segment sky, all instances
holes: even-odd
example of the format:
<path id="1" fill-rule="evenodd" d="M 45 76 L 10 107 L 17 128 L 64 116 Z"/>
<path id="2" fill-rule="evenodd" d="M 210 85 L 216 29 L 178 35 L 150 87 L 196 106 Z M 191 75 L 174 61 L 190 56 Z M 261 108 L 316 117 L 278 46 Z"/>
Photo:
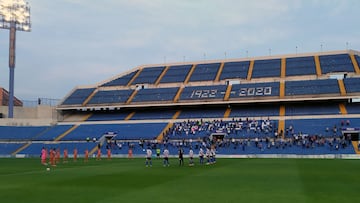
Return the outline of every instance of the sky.
<path id="1" fill-rule="evenodd" d="M 163 63 L 196 61 L 263 56 L 351 49 L 360 50 L 360 30 L 358 14 L 360 7 L 360 1 L 354 0 L 188 0 L 27 0 L 31 7 L 31 16 L 32 28 L 31 32 L 16 32 L 15 96 L 23 100 L 31 101 L 39 98 L 62 99 L 77 86 L 95 84 L 142 65 Z M 8 66 L 9 50 L 9 30 L 0 30 L 0 86 L 9 89 L 9 70 Z"/>

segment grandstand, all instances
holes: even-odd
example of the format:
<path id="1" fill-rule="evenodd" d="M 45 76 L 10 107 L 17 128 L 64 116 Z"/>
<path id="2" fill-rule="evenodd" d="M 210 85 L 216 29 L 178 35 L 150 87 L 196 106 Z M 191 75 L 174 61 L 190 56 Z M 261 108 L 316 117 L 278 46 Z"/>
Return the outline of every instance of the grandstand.
<path id="1" fill-rule="evenodd" d="M 233 59 L 183 63 L 148 65 L 138 67 L 93 85 L 79 86 L 70 91 L 56 108 L 56 120 L 46 125 L 0 126 L 0 154 L 7 156 L 38 156 L 41 147 L 78 148 L 80 153 L 87 149 L 94 153 L 97 147 L 101 146 L 103 152 L 110 147 L 116 155 L 125 156 L 129 148 L 133 149 L 135 155 L 143 155 L 143 149 L 147 147 L 158 148 L 167 148 L 175 155 L 178 147 L 198 149 L 205 146 L 214 146 L 221 155 L 269 154 L 314 155 L 354 155 L 359 153 L 358 145 L 360 128 L 360 97 L 360 52 L 352 50 L 237 59 Z M 113 132 L 117 135 L 110 138 L 105 136 L 109 132 Z"/>

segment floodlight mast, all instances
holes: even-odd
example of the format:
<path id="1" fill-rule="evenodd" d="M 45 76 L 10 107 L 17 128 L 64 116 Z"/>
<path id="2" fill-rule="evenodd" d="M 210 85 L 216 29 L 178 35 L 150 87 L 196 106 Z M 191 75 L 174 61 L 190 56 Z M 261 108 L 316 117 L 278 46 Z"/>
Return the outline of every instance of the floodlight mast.
<path id="1" fill-rule="evenodd" d="M 7 29 L 10 31 L 9 42 L 9 89 L 8 112 L 8 118 L 13 118 L 14 96 L 14 80 L 15 58 L 16 33 L 16 31 L 22 31 L 31 32 L 30 9 L 29 3 L 24 0 L 0 0 L 0 29 Z"/>

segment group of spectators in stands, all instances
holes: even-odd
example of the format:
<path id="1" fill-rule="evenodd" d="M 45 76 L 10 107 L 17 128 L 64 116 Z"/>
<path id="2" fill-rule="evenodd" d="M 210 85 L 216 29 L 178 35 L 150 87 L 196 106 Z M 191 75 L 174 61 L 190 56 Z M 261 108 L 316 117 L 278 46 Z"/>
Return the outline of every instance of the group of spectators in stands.
<path id="1" fill-rule="evenodd" d="M 274 121 L 272 121 L 268 118 L 259 120 L 246 118 L 242 120 L 241 118 L 237 119 L 233 118 L 231 121 L 215 120 L 210 121 L 206 121 L 202 119 L 198 120 L 189 120 L 177 123 L 174 123 L 173 127 L 169 129 L 164 135 L 164 139 L 185 138 L 185 139 L 201 137 L 205 135 L 209 135 L 212 133 L 225 133 L 229 135 L 237 136 L 242 132 L 256 134 L 260 134 L 264 136 L 273 134 L 277 138 L 277 127 Z"/>
<path id="2" fill-rule="evenodd" d="M 155 150 L 159 148 L 177 149 L 181 148 L 198 150 L 202 148 L 204 149 L 214 147 L 218 150 L 222 149 L 229 150 L 234 150 L 240 153 L 245 152 L 249 149 L 258 149 L 260 153 L 267 150 L 274 149 L 284 150 L 294 146 L 302 149 L 315 149 L 321 147 L 330 150 L 339 150 L 351 146 L 351 135 L 342 135 L 340 130 L 342 126 L 350 126 L 350 121 L 346 120 L 325 129 L 325 131 L 332 131 L 335 133 L 331 136 L 315 135 L 311 135 L 303 133 L 296 133 L 295 128 L 291 125 L 285 129 L 285 134 L 277 133 L 277 128 L 275 122 L 268 119 L 261 120 L 247 119 L 233 119 L 230 121 L 217 120 L 207 121 L 201 120 L 189 120 L 174 124 L 164 135 L 164 140 L 160 143 L 155 140 L 148 140 L 140 139 L 138 143 L 130 142 L 126 144 L 130 148 L 140 147 L 140 149 L 145 149 L 149 148 Z M 210 133 L 221 133 L 227 134 L 219 140 L 217 137 L 211 138 Z M 250 136 L 244 137 L 240 136 L 236 136 L 240 131 L 253 132 Z"/>

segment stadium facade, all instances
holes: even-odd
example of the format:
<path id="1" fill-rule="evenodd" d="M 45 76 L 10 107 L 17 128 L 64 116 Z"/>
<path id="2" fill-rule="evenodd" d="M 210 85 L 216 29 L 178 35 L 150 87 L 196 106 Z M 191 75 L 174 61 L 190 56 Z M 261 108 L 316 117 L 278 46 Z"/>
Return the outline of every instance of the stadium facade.
<path id="1" fill-rule="evenodd" d="M 93 85 L 79 86 L 70 91 L 56 108 L 58 118 L 51 125 L 31 126 L 1 126 L 0 146 L 0 155 L 37 155 L 41 147 L 78 148 L 81 154 L 88 148 L 93 154 L 98 146 L 105 152 L 106 148 L 110 148 L 114 154 L 126 155 L 131 148 L 135 155 L 144 155 L 143 148 L 168 148 L 173 155 L 179 147 L 187 149 L 192 148 L 196 150 L 214 146 L 219 154 L 228 156 L 273 154 L 302 155 L 354 155 L 359 153 L 358 145 L 360 128 L 360 52 L 352 50 L 340 51 L 235 59 L 166 64 L 148 65 L 140 66 Z"/>

